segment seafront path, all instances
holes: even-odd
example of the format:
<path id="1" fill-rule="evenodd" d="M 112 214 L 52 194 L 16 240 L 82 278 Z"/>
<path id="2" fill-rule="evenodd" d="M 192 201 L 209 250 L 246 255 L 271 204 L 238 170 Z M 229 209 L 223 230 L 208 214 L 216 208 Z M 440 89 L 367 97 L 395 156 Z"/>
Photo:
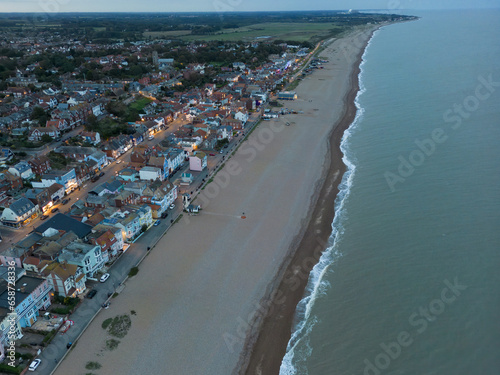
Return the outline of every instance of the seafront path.
<path id="1" fill-rule="evenodd" d="M 96 283 L 95 289 L 99 292 L 92 300 L 85 300 L 76 312 L 69 318 L 76 323 L 65 335 L 58 335 L 40 356 L 42 363 L 35 373 L 46 374 L 54 374 L 64 359 L 78 344 L 78 339 L 94 319 L 101 311 L 101 305 L 108 300 L 108 293 L 121 292 L 127 286 L 127 275 L 131 268 L 138 265 L 148 254 L 147 247 L 151 248 L 149 254 L 159 250 L 153 247 L 166 233 L 181 213 L 180 197 L 177 201 L 176 210 L 170 214 L 167 220 L 162 220 L 160 225 L 149 230 L 134 243 L 113 266 L 109 272 L 112 277 L 104 284 Z M 240 145 L 260 122 L 259 112 L 253 114 L 244 130 L 244 136 L 234 138 L 222 155 L 218 154 L 209 158 L 209 165 L 208 176 L 205 172 L 196 176 L 197 178 L 189 188 L 193 199 L 202 191 L 203 185 L 207 184 Z M 72 342 L 73 346 L 69 351 L 66 346 L 68 342 Z M 111 305 L 109 311 L 113 311 L 113 298 L 110 298 Z"/>
<path id="2" fill-rule="evenodd" d="M 180 198 L 178 198 L 176 208 L 171 212 L 166 220 L 162 220 L 160 226 L 153 226 L 133 243 L 118 259 L 109 270 L 110 278 L 104 283 L 94 282 L 88 286 L 98 292 L 93 299 L 84 299 L 73 314 L 68 318 L 75 323 L 66 333 L 57 335 L 39 356 L 42 361 L 35 373 L 46 375 L 53 374 L 69 352 L 66 344 L 71 343 L 76 346 L 78 338 L 83 334 L 88 326 L 102 309 L 102 305 L 108 301 L 113 305 L 113 298 L 107 295 L 121 292 L 126 286 L 126 281 L 131 268 L 139 265 L 147 255 L 148 251 L 155 251 L 154 246 L 166 233 L 182 213 Z M 210 169 L 208 177 L 203 181 L 200 174 L 191 186 L 193 190 L 193 199 L 200 192 L 203 185 L 207 183 L 210 178 L 217 173 L 219 167 L 245 139 L 245 137 L 235 138 L 223 155 L 217 154 L 217 159 L 209 165 Z M 250 133 L 259 122 L 259 116 L 254 115 L 247 124 L 246 133 Z M 174 177 L 178 177 L 184 169 Z"/>

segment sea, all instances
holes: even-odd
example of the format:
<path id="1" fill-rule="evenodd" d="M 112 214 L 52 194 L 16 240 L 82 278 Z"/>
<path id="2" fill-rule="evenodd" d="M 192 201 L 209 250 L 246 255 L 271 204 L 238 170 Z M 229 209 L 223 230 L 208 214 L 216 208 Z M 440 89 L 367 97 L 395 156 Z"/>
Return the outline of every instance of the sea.
<path id="1" fill-rule="evenodd" d="M 361 67 L 356 119 L 343 137 L 342 148 L 347 169 L 335 205 L 336 213 L 329 247 L 311 273 L 305 296 L 297 308 L 294 330 L 281 366 L 280 375 L 351 375 L 408 374 L 415 375 L 500 374 L 500 9 L 486 10 L 410 11 L 403 14 L 419 16 L 420 20 L 384 26 L 375 33 L 365 51 Z"/>

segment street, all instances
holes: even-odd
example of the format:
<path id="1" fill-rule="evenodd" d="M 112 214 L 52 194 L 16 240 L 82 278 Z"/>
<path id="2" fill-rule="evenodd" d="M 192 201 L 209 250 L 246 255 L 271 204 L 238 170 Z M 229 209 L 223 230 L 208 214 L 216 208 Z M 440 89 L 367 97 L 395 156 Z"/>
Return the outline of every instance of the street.
<path id="1" fill-rule="evenodd" d="M 70 343 L 75 345 L 77 340 L 100 311 L 104 303 L 110 301 L 110 308 L 113 308 L 112 297 L 113 293 L 122 291 L 130 269 L 139 264 L 149 251 L 155 251 L 154 247 L 184 209 L 180 203 L 176 203 L 175 209 L 169 210 L 168 216 L 160 221 L 159 226 L 153 226 L 136 240 L 115 262 L 109 270 L 110 277 L 106 282 L 88 281 L 87 285 L 88 289 L 93 289 L 98 292 L 92 299 L 84 298 L 73 314 L 66 317 L 75 323 L 66 333 L 58 333 L 51 342 L 38 357 L 42 361 L 34 373 L 47 375 L 52 374 L 70 349 L 66 346 Z M 254 114 L 253 119 L 249 120 L 243 133 L 239 137 L 235 137 L 221 153 L 214 151 L 204 151 L 215 155 L 208 157 L 208 170 L 193 173 L 195 178 L 192 184 L 180 190 L 177 202 L 180 202 L 180 196 L 182 192 L 190 192 L 193 196 L 201 190 L 202 185 L 212 177 L 223 162 L 227 160 L 228 156 L 245 137 L 258 122 L 259 114 Z M 80 187 L 65 197 L 70 200 L 64 205 L 60 202 L 51 208 L 58 208 L 58 212 L 67 213 L 72 205 L 77 201 L 85 198 L 88 193 L 96 186 L 114 177 L 116 172 L 124 168 L 130 160 L 131 149 L 118 158 L 121 162 L 113 161 L 103 169 L 104 176 L 95 182 L 87 181 Z M 44 222 L 38 217 L 28 226 L 18 230 L 0 227 L 4 240 L 0 245 L 0 250 L 4 249 L 27 236 L 37 226 Z M 184 124 L 185 120 L 179 119 L 169 124 L 168 128 L 157 133 L 154 139 L 142 143 L 152 146 Z M 179 186 L 178 180 L 183 172 L 189 170 L 189 163 L 185 163 L 181 169 L 171 177 L 171 181 Z M 49 211 L 47 215 L 54 215 Z"/>

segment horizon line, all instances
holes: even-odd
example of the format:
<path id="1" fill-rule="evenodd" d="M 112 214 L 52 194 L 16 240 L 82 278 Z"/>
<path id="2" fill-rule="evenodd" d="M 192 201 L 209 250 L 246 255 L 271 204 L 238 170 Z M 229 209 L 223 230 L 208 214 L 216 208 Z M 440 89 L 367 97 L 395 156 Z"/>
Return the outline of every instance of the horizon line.
<path id="1" fill-rule="evenodd" d="M 475 10 L 487 10 L 500 9 L 500 5 L 499 7 L 471 8 L 461 8 L 439 9 L 425 9 L 409 8 L 389 9 L 383 8 L 339 9 L 297 10 L 252 10 L 230 11 L 219 11 L 215 10 L 197 11 L 124 11 L 120 10 L 114 11 L 59 11 L 55 12 L 35 11 L 0 11 L 0 14 L 33 14 L 42 13 L 51 15 L 64 14 L 71 14 L 75 13 L 84 14 L 111 14 L 115 13 L 128 14 L 171 14 L 178 13 L 193 14 L 216 13 L 249 13 L 253 12 L 258 13 L 298 12 L 331 12 L 352 11 L 356 12 L 365 11 L 381 11 L 388 12 L 411 11 L 430 11 Z"/>

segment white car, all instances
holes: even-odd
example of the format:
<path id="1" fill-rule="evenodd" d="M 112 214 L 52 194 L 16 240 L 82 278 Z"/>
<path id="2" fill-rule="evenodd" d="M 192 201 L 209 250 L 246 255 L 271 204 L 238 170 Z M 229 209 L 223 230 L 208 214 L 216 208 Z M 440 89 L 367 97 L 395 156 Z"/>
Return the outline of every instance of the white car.
<path id="1" fill-rule="evenodd" d="M 117 160 L 116 163 L 116 164 L 120 164 L 122 161 L 121 160 Z"/>
<path id="2" fill-rule="evenodd" d="M 31 371 L 35 371 L 38 366 L 40 365 L 41 361 L 41 359 L 35 359 L 29 366 L 28 370 Z"/>
<path id="3" fill-rule="evenodd" d="M 175 209 L 175 204 L 172 204 L 168 207 L 172 210 Z"/>
<path id="4" fill-rule="evenodd" d="M 110 277 L 110 274 L 108 273 L 106 273 L 102 275 L 100 279 L 100 282 L 103 283 Z"/>

